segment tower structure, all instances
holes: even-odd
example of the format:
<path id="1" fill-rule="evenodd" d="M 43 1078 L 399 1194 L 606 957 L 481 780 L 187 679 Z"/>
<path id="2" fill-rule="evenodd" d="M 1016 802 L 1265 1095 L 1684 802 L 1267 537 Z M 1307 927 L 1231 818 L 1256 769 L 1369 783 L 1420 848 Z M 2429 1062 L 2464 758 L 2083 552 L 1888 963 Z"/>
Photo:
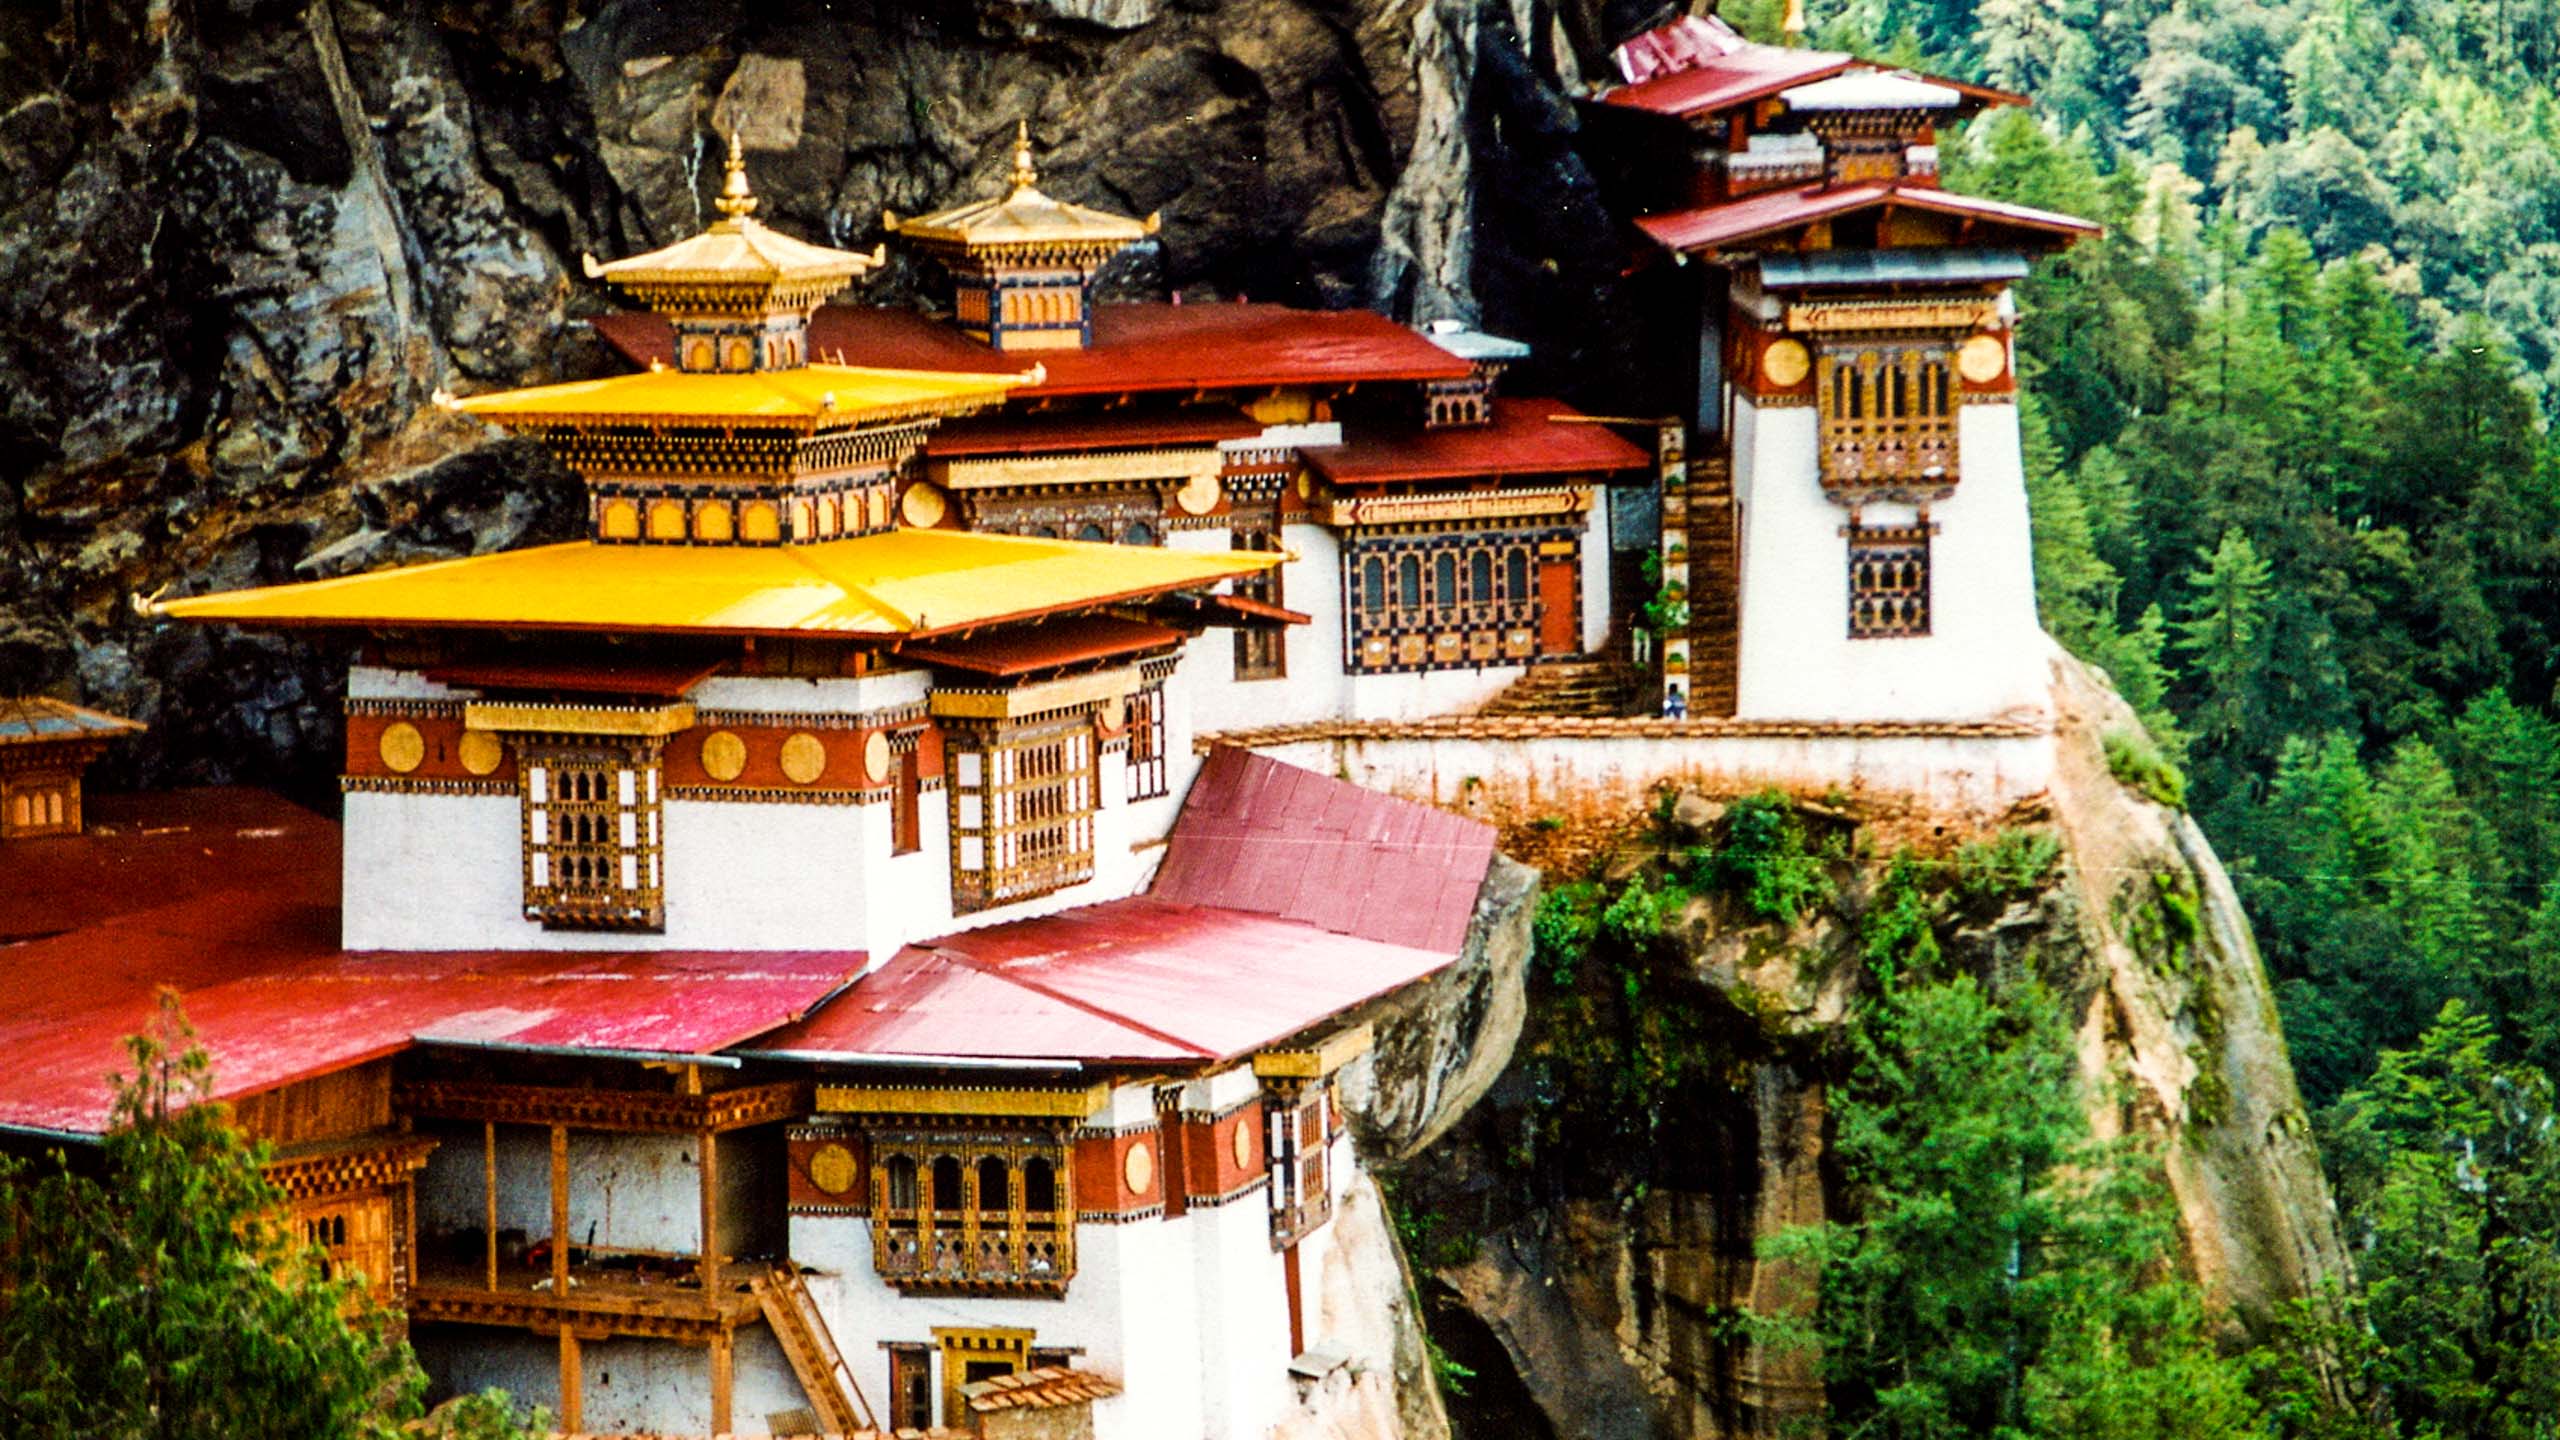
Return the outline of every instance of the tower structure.
<path id="1" fill-rule="evenodd" d="M 2048 684 L 2036 612 L 2013 369 L 2014 283 L 2033 259 L 2097 231 L 2078 218 L 1947 192 L 1937 184 L 1938 127 L 2023 97 L 1861 62 L 1846 54 L 1754 45 L 1715 18 L 1691 18 L 1629 43 L 1619 58 L 1631 82 L 1603 99 L 1648 135 L 1680 134 L 1684 166 L 1642 175 L 1640 230 L 1683 263 L 1701 262 L 1695 466 L 1729 469 L 1730 494 L 1691 495 L 1689 529 L 1732 534 L 1735 543 L 1687 568 L 1694 614 L 1738 615 L 1738 624 L 1691 636 L 1694 665 L 1734 673 L 1733 714 L 1822 721 L 1975 721 L 2044 710 Z"/>
<path id="2" fill-rule="evenodd" d="M 941 262 L 952 280 L 955 317 L 962 331 L 1003 351 L 1085 349 L 1093 342 L 1091 284 L 1100 267 L 1121 250 L 1156 233 L 1160 218 L 1152 213 L 1142 221 L 1052 199 L 1038 190 L 1026 120 L 1017 131 L 1010 191 L 1002 198 L 970 202 L 911 219 L 884 212 L 884 228 Z"/>

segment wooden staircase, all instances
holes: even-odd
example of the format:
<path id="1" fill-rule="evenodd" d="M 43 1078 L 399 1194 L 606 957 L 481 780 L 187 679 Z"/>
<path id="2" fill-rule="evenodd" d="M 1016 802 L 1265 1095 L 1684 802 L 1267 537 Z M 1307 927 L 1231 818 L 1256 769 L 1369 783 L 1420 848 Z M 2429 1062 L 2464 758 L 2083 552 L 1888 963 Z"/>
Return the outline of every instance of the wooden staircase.
<path id="1" fill-rule="evenodd" d="M 1604 650 L 1603 656 L 1547 661 L 1531 666 L 1528 673 L 1488 701 L 1479 713 L 1491 716 L 1547 715 L 1613 717 L 1631 714 L 1636 705 L 1637 678 L 1624 662 Z"/>
<path id="2" fill-rule="evenodd" d="M 790 1362 L 820 1424 L 820 1433 L 839 1434 L 876 1428 L 875 1418 L 796 1267 L 785 1259 L 753 1280 L 753 1289 L 767 1321 Z"/>
<path id="3" fill-rule="evenodd" d="M 1687 486 L 1690 713 L 1701 717 L 1731 717 L 1738 706 L 1738 534 L 1729 455 L 1695 456 L 1690 461 Z"/>

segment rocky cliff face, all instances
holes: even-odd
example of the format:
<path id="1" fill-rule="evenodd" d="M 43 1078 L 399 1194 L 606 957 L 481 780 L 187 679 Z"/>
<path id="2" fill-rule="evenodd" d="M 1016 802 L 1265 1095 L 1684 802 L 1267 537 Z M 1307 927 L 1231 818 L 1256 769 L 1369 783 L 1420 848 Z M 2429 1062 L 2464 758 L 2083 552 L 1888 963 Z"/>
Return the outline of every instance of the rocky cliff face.
<path id="1" fill-rule="evenodd" d="M 1165 219 L 1161 243 L 1108 278 L 1123 290 L 1482 317 L 1543 344 L 1553 375 L 1581 375 L 1598 349 L 1616 259 L 1561 95 L 1601 54 L 1601 0 L 787 0 L 41 0 L 0 8 L 0 692 L 51 686 L 158 724 L 112 762 L 127 780 L 325 779 L 334 742 L 334 661 L 298 644 L 148 626 L 124 602 L 133 591 L 219 589 L 559 536 L 573 528 L 575 486 L 539 453 L 434 410 L 430 395 L 589 374 L 607 363 L 579 319 L 606 306 L 576 262 L 665 244 L 705 222 L 721 133 L 739 131 L 769 218 L 799 235 L 868 248 L 884 207 L 910 213 L 999 188 L 1017 120 L 1029 120 L 1053 194 Z M 920 277 L 900 264 L 876 281 L 869 299 L 904 299 Z"/>
<path id="2" fill-rule="evenodd" d="M 1808 796 L 1807 820 L 1846 839 L 1835 901 L 1793 929 L 1746 915 L 1728 896 L 1699 896 L 1669 925 L 1680 958 L 1668 989 L 1649 984 L 1627 1025 L 1646 1030 L 1678 1063 L 1637 1075 L 1583 1076 L 1577 1056 L 1603 1050 L 1620 1067 L 1629 1051 L 1595 1044 L 1587 1010 L 1574 996 L 1535 989 L 1514 1059 L 1480 1107 L 1386 1175 L 1438 1344 L 1477 1375 L 1451 1404 L 1457 1435 L 1542 1433 L 1580 1438 L 1768 1435 L 1820 1409 L 1822 1390 L 1810 1356 L 1755 1347 L 1732 1321 L 1738 1310 L 1783 1314 L 1810 1301 L 1799 1274 L 1758 1259 L 1762 1238 L 1839 1213 L 1839 1177 L 1826 1161 L 1824 1084 L 1862 976 L 1855 919 L 1897 846 L 1950 847 L 1959 839 L 1899 816 L 1890 834 Z M 2117 782 L 2103 757 L 2103 736 L 2136 726 L 2123 704 L 2075 662 L 2056 657 L 2062 760 L 2050 801 L 2011 818 L 2060 840 L 2059 864 L 2026 892 L 1994 903 L 1943 901 L 1933 928 L 1949 964 L 1978 972 L 2036 975 L 2073 1019 L 2093 1127 L 2151 1138 L 2178 1208 L 2186 1265 L 2220 1307 L 2231 1343 L 2241 1342 L 2275 1305 L 2351 1275 L 2255 946 L 2221 866 L 2191 821 Z M 1612 847 L 1621 878 L 1713 829 L 1717 799 L 1693 796 L 1660 816 L 1634 817 Z M 1557 1114 L 1559 1076 L 1577 1076 L 1562 1140 L 1536 1117 Z"/>

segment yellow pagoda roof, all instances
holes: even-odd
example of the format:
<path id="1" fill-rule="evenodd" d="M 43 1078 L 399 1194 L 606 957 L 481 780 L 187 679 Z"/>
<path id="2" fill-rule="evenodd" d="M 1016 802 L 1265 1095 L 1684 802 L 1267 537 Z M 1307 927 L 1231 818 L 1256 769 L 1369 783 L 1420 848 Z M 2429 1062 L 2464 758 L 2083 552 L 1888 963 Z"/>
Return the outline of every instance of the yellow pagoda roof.
<path id="1" fill-rule="evenodd" d="M 1037 189 L 1026 120 L 1018 132 L 1011 192 L 1002 199 L 977 201 L 906 219 L 884 211 L 884 229 L 919 242 L 979 250 L 1097 246 L 1114 249 L 1157 233 L 1161 216 L 1152 214 L 1142 221 L 1053 199 Z"/>
<path id="2" fill-rule="evenodd" d="M 702 373 L 663 368 L 614 376 L 438 400 L 448 409 L 512 426 L 643 423 L 653 421 L 683 424 L 719 422 L 814 432 L 890 420 L 968 413 L 999 404 L 1012 387 L 1040 382 L 1044 374 L 1036 368 L 1012 375 L 885 369 L 827 364 L 812 364 L 789 369 L 735 373 Z"/>
<path id="3" fill-rule="evenodd" d="M 365 628 L 461 627 L 897 638 L 937 634 L 1194 588 L 1268 569 L 1286 558 L 1269 552 L 1194 552 L 952 531 L 907 529 L 807 545 L 774 547 L 619 545 L 582 541 L 431 563 L 353 576 L 144 604 L 147 614 L 259 625 Z"/>
<path id="4" fill-rule="evenodd" d="M 813 305 L 884 261 L 886 255 L 878 249 L 868 255 L 811 244 L 772 230 L 751 217 L 758 203 L 748 187 L 738 138 L 732 134 L 723 194 L 714 202 L 725 217 L 697 235 L 652 252 L 604 263 L 584 256 L 586 275 L 613 283 L 645 302 L 702 298 L 702 292 L 783 292 L 777 303 Z"/>

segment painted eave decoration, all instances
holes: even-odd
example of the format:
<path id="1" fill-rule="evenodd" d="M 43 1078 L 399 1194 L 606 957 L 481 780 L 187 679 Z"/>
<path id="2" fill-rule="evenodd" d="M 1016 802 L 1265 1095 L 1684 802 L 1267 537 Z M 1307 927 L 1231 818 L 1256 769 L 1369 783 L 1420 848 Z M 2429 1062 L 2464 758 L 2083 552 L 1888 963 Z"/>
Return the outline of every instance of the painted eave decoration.
<path id="1" fill-rule="evenodd" d="M 258 625 L 402 629 L 464 627 L 597 632 L 901 638 L 932 635 L 1208 586 L 1269 569 L 1287 557 L 1263 552 L 1190 552 L 966 532 L 910 529 L 801 546 L 747 547 L 636 546 L 573 542 L 339 578 L 161 602 L 150 610 L 173 618 Z"/>
<path id="2" fill-rule="evenodd" d="M 971 413 L 1000 403 L 1011 389 L 1040 382 L 1040 371 L 998 374 L 898 370 L 830 364 L 814 364 L 782 370 L 726 374 L 692 373 L 659 367 L 642 372 L 442 400 L 448 409 L 514 428 L 650 424 L 709 425 L 782 429 L 812 434 L 881 422 Z"/>
<path id="3" fill-rule="evenodd" d="M 1893 206 L 1938 213 L 1995 226 L 2009 233 L 2011 245 L 2053 248 L 2102 233 L 2103 226 L 2077 217 L 1918 185 L 1865 184 L 1833 188 L 1813 187 L 1775 191 L 1723 203 L 1638 217 L 1637 226 L 1658 244 L 1672 251 L 1693 252 L 1777 236 L 1794 228 L 1864 210 Z"/>

